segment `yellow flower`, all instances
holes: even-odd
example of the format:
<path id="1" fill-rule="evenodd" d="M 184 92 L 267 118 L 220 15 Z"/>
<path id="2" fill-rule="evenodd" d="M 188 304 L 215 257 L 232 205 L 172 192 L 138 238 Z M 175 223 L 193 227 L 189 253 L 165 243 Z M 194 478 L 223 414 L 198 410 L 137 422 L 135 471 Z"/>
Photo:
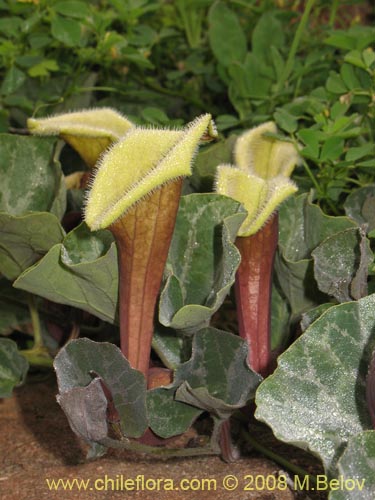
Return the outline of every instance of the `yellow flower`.
<path id="1" fill-rule="evenodd" d="M 191 163 L 199 143 L 207 132 L 211 136 L 215 136 L 211 115 L 205 114 L 193 121 L 181 130 L 157 129 L 134 127 L 118 142 L 113 145 L 102 157 L 98 164 L 98 168 L 86 203 L 85 218 L 87 224 L 93 230 L 104 228 L 112 224 L 140 200 L 161 186 L 171 181 L 191 174 Z"/>
<path id="2" fill-rule="evenodd" d="M 237 139 L 234 150 L 235 166 L 229 165 L 221 165 L 217 167 L 216 188 L 217 192 L 231 197 L 242 203 L 247 210 L 248 214 L 239 231 L 238 236 L 249 236 L 256 233 L 264 225 L 280 203 L 290 195 L 297 191 L 297 187 L 289 178 L 295 166 L 299 160 L 298 154 L 293 145 L 264 135 L 266 132 L 277 133 L 276 125 L 272 122 L 268 122 L 260 126 L 246 132 Z"/>
<path id="3" fill-rule="evenodd" d="M 92 109 L 67 113 L 41 119 L 29 118 L 26 124 L 33 135 L 56 135 L 61 137 L 77 151 L 89 167 L 93 167 L 104 150 L 106 150 L 112 143 L 117 141 L 133 127 L 133 123 L 116 111 L 110 108 L 96 108 Z"/>

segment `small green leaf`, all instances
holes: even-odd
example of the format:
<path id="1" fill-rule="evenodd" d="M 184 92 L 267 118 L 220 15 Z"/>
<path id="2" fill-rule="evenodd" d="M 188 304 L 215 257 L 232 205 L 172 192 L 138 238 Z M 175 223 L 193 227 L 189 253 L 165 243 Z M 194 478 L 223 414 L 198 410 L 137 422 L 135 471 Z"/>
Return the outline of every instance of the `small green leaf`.
<path id="1" fill-rule="evenodd" d="M 10 280 L 16 279 L 19 275 L 43 256 L 53 246 L 63 240 L 65 233 L 58 220 L 55 215 L 45 212 L 35 212 L 20 216 L 14 216 L 0 212 L 0 271 L 4 276 Z"/>
<path id="2" fill-rule="evenodd" d="M 262 383 L 257 392 L 256 401 L 257 406 L 256 417 L 270 425 L 277 438 L 310 451 L 321 458 L 328 474 L 335 476 L 337 472 L 337 463 L 350 439 L 362 431 L 371 428 L 371 421 L 366 409 L 365 390 L 365 379 L 374 343 L 373 334 L 375 323 L 375 294 L 355 302 L 345 303 L 331 308 L 309 327 L 306 331 L 278 360 L 278 367 L 274 373 Z"/>
<path id="3" fill-rule="evenodd" d="M 101 231 L 91 234 L 85 225 L 81 225 L 72 232 L 67 235 L 62 244 L 55 245 L 50 250 L 39 262 L 20 275 L 14 284 L 15 287 L 34 293 L 55 302 L 70 305 L 87 311 L 106 321 L 113 323 L 116 317 L 118 294 L 118 270 L 116 246 L 114 242 L 110 243 L 111 238 L 107 232 Z"/>
<path id="4" fill-rule="evenodd" d="M 334 94 L 342 94 L 347 93 L 348 90 L 346 86 L 341 78 L 337 73 L 331 72 L 331 73 L 326 83 L 326 87 L 328 91 Z"/>
<path id="5" fill-rule="evenodd" d="M 90 12 L 89 5 L 84 2 L 76 0 L 63 0 L 65 1 L 60 1 L 53 5 L 53 9 L 58 13 L 64 16 L 69 17 L 81 19 L 85 19 L 90 16 Z"/>
<path id="6" fill-rule="evenodd" d="M 11 66 L 7 72 L 4 79 L 3 78 L 2 84 L 0 90 L 1 94 L 6 95 L 10 94 L 14 92 L 22 86 L 26 79 L 26 74 L 15 66 Z"/>
<path id="7" fill-rule="evenodd" d="M 32 77 L 36 77 L 49 76 L 51 72 L 59 71 L 59 67 L 56 60 L 54 60 L 46 59 L 37 64 L 33 66 L 28 70 L 28 74 Z"/>
<path id="8" fill-rule="evenodd" d="M 28 363 L 25 358 L 18 353 L 17 345 L 12 340 L 0 338 L 0 398 L 10 397 L 12 394 L 12 390 L 23 382 L 26 376 L 28 369 Z"/>
<path id="9" fill-rule="evenodd" d="M 273 60 L 270 52 L 270 48 L 275 47 L 283 47 L 285 43 L 285 31 L 280 21 L 278 20 L 273 12 L 265 12 L 260 18 L 255 27 L 252 33 L 252 51 L 256 56 L 259 59 L 270 62 Z"/>
<path id="10" fill-rule="evenodd" d="M 239 253 L 233 243 L 239 227 L 243 221 L 245 214 L 240 204 L 232 199 L 215 194 L 193 194 L 182 197 L 166 266 L 166 273 L 168 279 L 161 295 L 159 307 L 159 320 L 163 325 L 188 332 L 196 330 L 208 325 L 211 316 L 219 308 L 233 283 L 240 258 Z"/>
<path id="11" fill-rule="evenodd" d="M 356 161 L 368 155 L 373 154 L 375 149 L 375 145 L 372 143 L 367 143 L 363 145 L 358 147 L 354 147 L 350 148 L 346 154 L 345 159 L 347 161 Z"/>
<path id="12" fill-rule="evenodd" d="M 298 126 L 298 122 L 295 116 L 294 116 L 289 113 L 283 108 L 278 108 L 274 114 L 274 118 L 278 126 L 282 129 L 289 133 L 292 133 L 296 131 Z"/>
<path id="13" fill-rule="evenodd" d="M 364 431 L 349 439 L 347 447 L 339 460 L 337 465 L 339 481 L 339 485 L 344 484 L 344 488 L 339 487 L 329 493 L 329 500 L 372 500 L 375 489 L 374 460 L 375 454 L 375 430 Z"/>
<path id="14" fill-rule="evenodd" d="M 224 2 L 218 1 L 211 6 L 208 17 L 209 23 L 209 39 L 211 48 L 217 60 L 224 66 L 228 66 L 235 62 L 243 62 L 245 58 L 247 50 L 247 46 L 246 37 L 238 18 L 234 11 L 227 7 Z"/>
<path id="15" fill-rule="evenodd" d="M 344 151 L 344 140 L 339 137 L 329 137 L 323 144 L 320 156 L 321 161 L 332 161 L 336 160 L 341 156 Z"/>
<path id="16" fill-rule="evenodd" d="M 103 380 L 111 395 L 115 408 L 119 414 L 122 432 L 127 437 L 140 437 L 144 432 L 147 426 L 146 409 L 146 381 L 141 373 L 131 368 L 119 349 L 115 345 L 108 343 L 97 343 L 86 338 L 70 341 L 59 353 L 54 360 L 54 366 L 56 371 L 60 396 L 76 388 L 89 386 L 94 377 L 99 377 Z"/>
<path id="17" fill-rule="evenodd" d="M 71 47 L 80 46 L 81 40 L 81 27 L 80 23 L 74 20 L 70 19 L 66 19 L 60 16 L 56 16 L 51 23 L 51 33 L 54 38 L 63 44 Z"/>

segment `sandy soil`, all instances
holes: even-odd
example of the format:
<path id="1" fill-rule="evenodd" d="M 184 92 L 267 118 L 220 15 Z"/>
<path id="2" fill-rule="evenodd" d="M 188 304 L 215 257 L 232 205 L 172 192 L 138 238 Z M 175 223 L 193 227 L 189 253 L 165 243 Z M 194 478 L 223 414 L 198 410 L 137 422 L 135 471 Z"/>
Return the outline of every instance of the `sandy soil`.
<path id="1" fill-rule="evenodd" d="M 0 499 L 5 500 L 76 499 L 93 499 L 132 498 L 142 500 L 161 500 L 182 499 L 205 500 L 217 498 L 243 500 L 287 500 L 307 498 L 306 494 L 298 495 L 288 487 L 285 491 L 273 488 L 281 470 L 280 466 L 254 453 L 240 459 L 229 465 L 217 457 L 159 460 L 112 450 L 103 458 L 93 461 L 86 461 L 86 448 L 71 431 L 64 415 L 55 400 L 56 386 L 54 378 L 50 375 L 47 380 L 30 383 L 16 390 L 13 397 L 0 402 L 0 450 Z M 54 491 L 49 489 L 46 479 L 77 479 L 90 480 L 86 490 L 80 490 L 74 485 L 71 491 L 61 489 Z M 319 466 L 296 449 L 294 460 L 311 472 L 319 471 Z M 190 484 L 196 491 L 177 490 L 182 479 L 195 480 Z M 226 490 L 223 485 L 224 478 L 229 475 L 236 477 L 227 479 L 229 486 L 238 479 L 238 486 L 232 491 Z M 120 490 L 125 479 L 132 480 L 127 483 L 128 488 L 133 487 L 133 491 Z M 258 490 L 254 489 L 256 475 L 262 476 L 258 480 Z M 268 477 L 269 490 L 261 483 Z M 312 499 L 325 498 L 315 494 Z M 107 476 L 107 492 L 104 484 Z M 156 480 L 160 480 L 158 492 Z M 181 488 L 189 486 L 186 481 Z M 113 486 L 121 491 L 112 491 Z"/>

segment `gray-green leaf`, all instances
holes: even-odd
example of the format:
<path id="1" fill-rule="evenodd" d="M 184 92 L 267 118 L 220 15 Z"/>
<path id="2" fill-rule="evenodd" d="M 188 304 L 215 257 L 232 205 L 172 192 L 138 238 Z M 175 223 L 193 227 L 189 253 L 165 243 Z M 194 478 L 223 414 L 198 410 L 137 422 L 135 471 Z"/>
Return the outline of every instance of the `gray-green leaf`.
<path id="1" fill-rule="evenodd" d="M 29 211 L 47 212 L 52 210 L 56 197 L 60 196 L 62 177 L 60 165 L 54 159 L 56 139 L 0 134 L 0 210 L 16 216 Z"/>
<path id="2" fill-rule="evenodd" d="M 92 233 L 88 230 L 87 226 L 83 223 L 65 237 L 63 243 L 53 246 L 47 254 L 36 264 L 20 275 L 14 284 L 15 287 L 41 296 L 55 302 L 70 305 L 87 311 L 109 322 L 114 322 L 116 317 L 118 294 L 118 272 L 116 247 L 109 232 L 103 231 Z"/>
<path id="3" fill-rule="evenodd" d="M 13 388 L 24 382 L 28 369 L 28 363 L 26 359 L 19 354 L 16 343 L 11 340 L 2 338 L 0 340 L 0 398 L 11 397 Z"/>
<path id="4" fill-rule="evenodd" d="M 53 246 L 63 240 L 65 233 L 58 220 L 55 215 L 47 212 L 37 212 L 16 216 L 0 212 L 0 272 L 10 280 L 16 279 L 20 274 L 37 261 Z"/>
<path id="5" fill-rule="evenodd" d="M 302 336 L 283 354 L 279 357 L 278 366 L 274 374 L 264 381 L 258 389 L 256 397 L 257 408 L 256 417 L 271 426 L 275 435 L 281 440 L 311 451 L 320 457 L 328 473 L 334 476 L 337 472 L 337 463 L 349 440 L 362 431 L 372 427 L 365 400 L 365 380 L 374 342 L 373 333 L 375 326 L 375 295 L 371 295 L 356 302 L 347 303 L 332 307 L 310 326 Z"/>
<path id="6" fill-rule="evenodd" d="M 362 432 L 350 439 L 346 449 L 338 463 L 338 468 L 339 476 L 345 486 L 344 488 L 340 487 L 329 493 L 329 500 L 373 500 L 375 488 L 375 431 L 371 430 Z"/>
<path id="7" fill-rule="evenodd" d="M 163 325 L 188 332 L 196 331 L 207 325 L 213 313 L 219 308 L 234 282 L 235 276 L 240 260 L 240 255 L 233 243 L 239 228 L 245 216 L 245 211 L 239 203 L 227 197 L 215 194 L 194 194 L 182 197 L 166 266 L 167 281 L 161 295 L 159 307 L 159 319 Z"/>
<path id="8" fill-rule="evenodd" d="M 144 376 L 139 372 L 131 368 L 128 362 L 116 346 L 109 343 L 97 343 L 86 338 L 82 338 L 68 343 L 55 358 L 54 365 L 56 371 L 60 396 L 78 387 L 86 387 L 91 383 L 93 378 L 99 376 L 104 382 L 112 396 L 114 405 L 120 417 L 121 428 L 124 435 L 130 437 L 140 437 L 147 427 L 146 408 L 146 382 Z"/>
<path id="9" fill-rule="evenodd" d="M 368 239 L 361 232 L 360 228 L 352 228 L 335 234 L 323 241 L 312 253 L 314 261 L 314 273 L 319 289 L 323 292 L 336 298 L 337 302 L 343 302 L 361 298 L 363 296 L 367 295 L 367 282 L 368 268 L 372 261 L 373 257 Z M 356 284 L 356 278 L 362 270 L 360 283 Z M 362 293 L 358 292 L 362 289 Z"/>

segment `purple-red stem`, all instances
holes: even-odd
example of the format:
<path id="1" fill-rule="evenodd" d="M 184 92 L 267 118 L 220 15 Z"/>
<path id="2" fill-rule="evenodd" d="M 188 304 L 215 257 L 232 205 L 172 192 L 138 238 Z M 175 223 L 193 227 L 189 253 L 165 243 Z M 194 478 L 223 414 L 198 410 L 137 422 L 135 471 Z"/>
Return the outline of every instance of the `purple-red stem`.
<path id="1" fill-rule="evenodd" d="M 241 254 L 241 263 L 237 272 L 235 284 L 235 290 L 240 336 L 247 341 L 249 348 L 248 361 L 250 368 L 264 377 L 270 374 L 272 361 L 271 352 L 271 340 L 270 336 L 271 312 L 272 272 L 275 253 L 278 241 L 278 216 L 276 212 L 263 228 L 253 235 L 246 237 L 237 237 L 236 245 Z"/>
<path id="2" fill-rule="evenodd" d="M 119 301 L 121 350 L 132 367 L 142 372 L 147 380 L 150 360 L 151 344 L 154 327 L 154 312 L 170 244 L 173 233 L 180 197 L 182 181 L 178 180 L 167 184 L 154 191 L 150 196 L 142 200 L 109 228 L 114 235 L 117 243 L 119 263 Z"/>

